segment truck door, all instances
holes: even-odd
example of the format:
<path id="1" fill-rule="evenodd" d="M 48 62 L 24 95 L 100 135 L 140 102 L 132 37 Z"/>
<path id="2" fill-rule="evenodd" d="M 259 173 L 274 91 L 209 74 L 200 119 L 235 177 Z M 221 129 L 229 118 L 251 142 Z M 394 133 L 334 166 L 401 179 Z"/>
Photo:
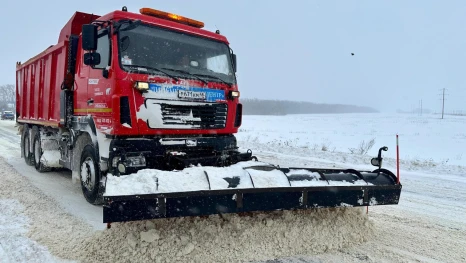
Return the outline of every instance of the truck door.
<path id="1" fill-rule="evenodd" d="M 111 80 L 109 70 L 111 63 L 111 39 L 108 29 L 103 29 L 99 31 L 98 38 L 97 53 L 99 53 L 101 58 L 100 64 L 90 67 L 89 72 L 89 76 L 87 90 L 87 113 L 94 116 L 94 120 L 97 127 L 101 127 L 104 130 L 112 126 L 112 112 L 111 97 L 113 85 L 113 81 Z"/>

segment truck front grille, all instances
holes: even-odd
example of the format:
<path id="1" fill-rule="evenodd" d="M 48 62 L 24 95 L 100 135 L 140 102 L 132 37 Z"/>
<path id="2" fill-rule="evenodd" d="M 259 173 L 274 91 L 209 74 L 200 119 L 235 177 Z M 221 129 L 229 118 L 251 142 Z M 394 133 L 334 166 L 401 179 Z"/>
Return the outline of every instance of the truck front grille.
<path id="1" fill-rule="evenodd" d="M 225 128 L 227 115 L 227 105 L 219 103 L 219 104 L 191 105 L 179 105 L 161 104 L 162 118 L 164 125 L 185 125 L 189 128 L 216 129 Z"/>

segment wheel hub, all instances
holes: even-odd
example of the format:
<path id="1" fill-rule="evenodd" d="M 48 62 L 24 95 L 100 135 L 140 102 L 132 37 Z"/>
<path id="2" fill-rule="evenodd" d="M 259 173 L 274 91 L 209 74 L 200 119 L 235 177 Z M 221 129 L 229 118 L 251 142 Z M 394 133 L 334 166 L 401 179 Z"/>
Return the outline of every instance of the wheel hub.
<path id="1" fill-rule="evenodd" d="M 92 191 L 94 189 L 95 185 L 95 172 L 93 159 L 89 157 L 88 156 L 82 164 L 81 169 L 81 179 L 84 186 L 88 191 Z"/>

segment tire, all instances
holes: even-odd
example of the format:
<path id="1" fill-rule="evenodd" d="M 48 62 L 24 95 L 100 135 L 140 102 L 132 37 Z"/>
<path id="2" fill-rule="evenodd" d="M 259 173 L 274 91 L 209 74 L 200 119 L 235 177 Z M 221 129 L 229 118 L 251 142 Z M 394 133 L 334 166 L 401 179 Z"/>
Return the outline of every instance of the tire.
<path id="1" fill-rule="evenodd" d="M 27 165 L 33 165 L 33 160 L 32 155 L 29 150 L 30 146 L 30 141 L 29 136 L 30 138 L 29 129 L 26 129 L 24 132 L 23 145 L 22 144 L 23 156 L 25 161 Z"/>
<path id="2" fill-rule="evenodd" d="M 82 189 L 83 194 L 86 200 L 90 203 L 95 205 L 102 204 L 103 202 L 102 194 L 100 190 L 100 169 L 97 162 L 96 152 L 93 146 L 89 145 L 84 147 L 81 155 L 79 172 Z"/>
<path id="3" fill-rule="evenodd" d="M 34 139 L 33 144 L 33 151 L 34 165 L 37 171 L 41 172 L 47 172 L 51 170 L 51 168 L 45 166 L 40 160 L 42 156 L 43 152 L 43 149 L 41 148 L 40 137 L 40 132 L 37 132 Z"/>

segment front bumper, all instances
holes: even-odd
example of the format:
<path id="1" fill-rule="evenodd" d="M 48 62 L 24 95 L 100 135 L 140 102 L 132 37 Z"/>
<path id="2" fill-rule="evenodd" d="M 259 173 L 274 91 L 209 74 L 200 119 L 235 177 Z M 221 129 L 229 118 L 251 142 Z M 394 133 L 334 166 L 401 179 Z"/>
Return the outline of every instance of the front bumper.
<path id="1" fill-rule="evenodd" d="M 170 138 L 164 137 L 150 138 L 113 139 L 110 144 L 110 148 L 108 164 L 112 173 L 116 175 L 133 173 L 138 170 L 147 168 L 165 170 L 182 169 L 191 165 L 216 166 L 221 166 L 253 159 L 251 150 L 245 153 L 238 152 L 236 138 L 232 135 L 222 135 L 213 137 L 198 137 L 198 136 Z"/>

